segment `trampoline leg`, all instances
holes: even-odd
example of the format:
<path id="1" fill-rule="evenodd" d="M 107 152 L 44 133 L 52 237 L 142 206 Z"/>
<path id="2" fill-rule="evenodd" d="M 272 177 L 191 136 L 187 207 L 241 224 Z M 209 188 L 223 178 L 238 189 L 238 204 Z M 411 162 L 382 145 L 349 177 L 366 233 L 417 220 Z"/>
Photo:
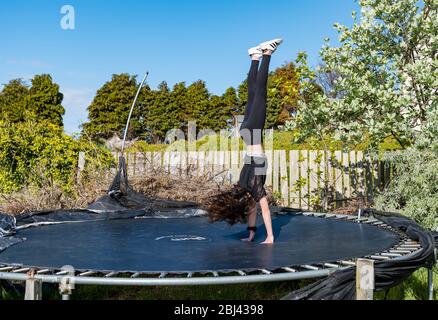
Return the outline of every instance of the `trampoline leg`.
<path id="1" fill-rule="evenodd" d="M 433 300 L 433 295 L 434 291 L 433 284 L 433 271 L 432 269 L 428 269 L 428 296 L 429 300 Z"/>
<path id="2" fill-rule="evenodd" d="M 60 283 L 59 286 L 59 293 L 61 294 L 62 298 L 62 300 L 70 300 L 70 297 L 72 293 L 73 289 L 75 289 L 74 281 L 68 277 L 64 277 Z"/>
<path id="3" fill-rule="evenodd" d="M 367 259 L 357 259 L 356 266 L 356 300 L 373 300 L 373 295 L 375 286 L 374 261 Z"/>
<path id="4" fill-rule="evenodd" d="M 42 281 L 38 279 L 33 278 L 29 278 L 25 283 L 25 295 L 24 299 L 27 300 L 42 300 Z"/>

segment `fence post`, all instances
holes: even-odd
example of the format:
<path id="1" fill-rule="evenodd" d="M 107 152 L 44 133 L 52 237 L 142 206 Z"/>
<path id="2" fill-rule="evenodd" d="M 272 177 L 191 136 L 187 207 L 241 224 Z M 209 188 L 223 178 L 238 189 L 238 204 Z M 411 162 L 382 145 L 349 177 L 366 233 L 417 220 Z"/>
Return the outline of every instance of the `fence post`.
<path id="1" fill-rule="evenodd" d="M 373 296 L 375 285 L 374 262 L 373 260 L 365 259 L 357 259 L 356 266 L 356 300 L 373 300 Z"/>

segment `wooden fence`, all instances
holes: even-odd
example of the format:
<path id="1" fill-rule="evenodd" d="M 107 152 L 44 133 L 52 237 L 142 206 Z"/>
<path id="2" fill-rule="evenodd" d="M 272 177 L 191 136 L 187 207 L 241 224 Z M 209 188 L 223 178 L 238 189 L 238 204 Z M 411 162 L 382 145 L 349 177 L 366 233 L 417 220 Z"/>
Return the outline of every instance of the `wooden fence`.
<path id="1" fill-rule="evenodd" d="M 283 205 L 307 210 L 340 206 L 344 200 L 358 197 L 371 200 L 377 191 L 381 190 L 390 179 L 391 175 L 391 168 L 384 162 L 374 156 L 358 151 L 345 152 L 339 151 L 304 150 L 293 150 L 288 152 L 284 150 L 266 151 L 268 160 L 267 177 L 267 185 L 281 200 Z M 151 152 L 126 154 L 128 174 L 132 176 L 145 173 L 154 169 L 160 168 L 167 172 L 179 175 L 191 174 L 200 175 L 208 174 L 223 183 L 233 183 L 237 182 L 245 153 L 241 151 L 199 151 L 195 152 Z M 113 153 L 116 161 L 121 153 Z"/>

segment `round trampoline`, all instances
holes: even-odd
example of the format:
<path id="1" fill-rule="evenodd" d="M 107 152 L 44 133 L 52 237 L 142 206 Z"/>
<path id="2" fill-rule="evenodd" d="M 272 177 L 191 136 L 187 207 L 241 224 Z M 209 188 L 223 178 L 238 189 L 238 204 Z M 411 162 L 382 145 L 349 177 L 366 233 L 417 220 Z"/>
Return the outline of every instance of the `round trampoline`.
<path id="1" fill-rule="evenodd" d="M 231 227 L 224 223 L 210 224 L 206 218 L 200 217 L 168 219 L 153 218 L 135 219 L 124 219 L 48 225 L 25 229 L 18 234 L 27 240 L 17 244 L 0 253 L 0 264 L 56 269 L 69 265 L 77 270 L 86 271 L 160 273 L 165 272 L 176 273 L 199 272 L 228 272 L 239 270 L 246 272 L 263 269 L 274 271 L 286 267 L 320 264 L 346 260 L 373 255 L 386 251 L 398 244 L 400 240 L 399 236 L 392 232 L 372 225 L 292 214 L 274 216 L 273 221 L 276 243 L 272 246 L 259 244 L 265 235 L 262 227 L 254 243 L 247 243 L 239 241 L 247 234 L 245 226 Z"/>
<path id="2" fill-rule="evenodd" d="M 118 173 L 107 193 L 84 209 L 66 211 L 62 210 L 32 213 L 14 217 L 0 214 L 0 279 L 19 281 L 38 280 L 49 283 L 59 283 L 62 292 L 71 292 L 69 285 L 73 282 L 79 284 L 145 286 L 152 285 L 193 285 L 246 283 L 282 281 L 323 277 L 341 269 L 347 269 L 355 265 L 358 258 L 367 258 L 378 262 L 401 259 L 414 255 L 422 250 L 420 243 L 413 241 L 393 223 L 369 216 L 365 217 L 306 212 L 296 209 L 273 207 L 273 228 L 276 241 L 274 245 L 264 245 L 258 244 L 266 237 L 265 229 L 260 222 L 255 242 L 249 243 L 239 240 L 247 236 L 246 225 L 229 226 L 225 223 L 209 223 L 203 211 L 195 203 L 148 198 L 132 190 L 128 182 L 124 158 L 120 157 Z"/>

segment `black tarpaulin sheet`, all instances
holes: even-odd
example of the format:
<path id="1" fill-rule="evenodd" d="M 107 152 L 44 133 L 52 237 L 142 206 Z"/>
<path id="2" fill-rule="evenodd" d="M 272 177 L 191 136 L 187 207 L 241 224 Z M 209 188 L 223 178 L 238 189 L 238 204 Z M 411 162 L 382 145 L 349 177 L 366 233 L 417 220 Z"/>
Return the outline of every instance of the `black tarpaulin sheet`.
<path id="1" fill-rule="evenodd" d="M 96 201 L 89 205 L 87 209 L 96 212 L 122 211 L 129 210 L 143 210 L 147 211 L 151 214 L 158 210 L 177 209 L 196 208 L 197 204 L 192 202 L 178 201 L 150 198 L 146 197 L 142 194 L 135 191 L 130 187 L 127 174 L 125 158 L 120 157 L 119 162 L 119 168 L 113 181 L 107 193 Z"/>
<path id="2" fill-rule="evenodd" d="M 365 214 L 371 215 L 406 234 L 410 239 L 420 242 L 423 250 L 418 251 L 403 258 L 379 262 L 375 262 L 375 290 L 379 291 L 387 289 L 398 284 L 409 276 L 416 270 L 421 267 L 426 267 L 431 268 L 435 262 L 434 250 L 437 246 L 438 234 L 424 229 L 415 222 L 408 218 L 395 213 L 387 213 L 370 209 L 366 209 Z M 291 293 L 283 298 L 286 300 L 354 300 L 356 295 L 355 286 L 356 268 L 349 268 L 336 272 L 327 278 L 316 282 L 306 287 Z"/>
<path id="3" fill-rule="evenodd" d="M 154 217 L 161 218 L 198 216 L 204 213 L 195 203 L 182 201 L 176 201 L 163 199 L 149 198 L 135 191 L 130 187 L 127 175 L 125 158 L 121 157 L 119 163 L 119 167 L 115 177 L 107 193 L 92 203 L 85 209 L 57 210 L 51 210 L 21 214 L 14 217 L 0 213 L 0 252 L 11 246 L 26 240 L 26 238 L 21 236 L 14 236 L 18 230 L 38 226 L 50 224 L 70 223 L 100 221 L 120 219 L 131 219 L 137 217 Z"/>

